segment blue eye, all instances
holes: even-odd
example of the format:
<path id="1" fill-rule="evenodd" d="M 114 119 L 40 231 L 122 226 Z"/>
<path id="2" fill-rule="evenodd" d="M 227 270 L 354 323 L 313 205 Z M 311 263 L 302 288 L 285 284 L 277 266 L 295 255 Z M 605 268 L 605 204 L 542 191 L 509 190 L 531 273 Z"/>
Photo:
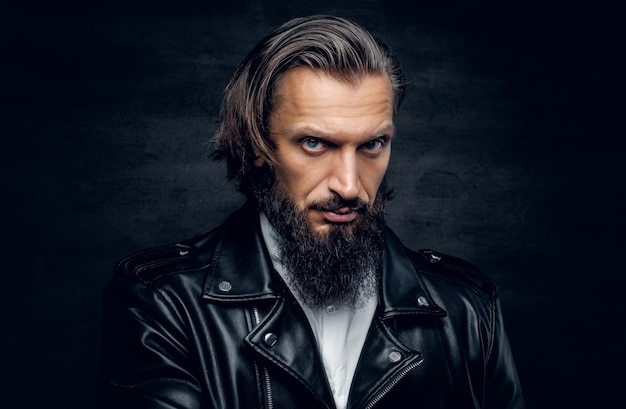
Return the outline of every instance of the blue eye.
<path id="1" fill-rule="evenodd" d="M 313 150 L 318 150 L 323 149 L 324 145 L 321 140 L 320 140 L 316 138 L 309 138 L 304 141 L 304 145 L 306 149 Z"/>
<path id="2" fill-rule="evenodd" d="M 381 149 L 383 145 L 382 141 L 378 139 L 364 143 L 362 146 L 365 150 L 371 151 L 375 151 Z"/>

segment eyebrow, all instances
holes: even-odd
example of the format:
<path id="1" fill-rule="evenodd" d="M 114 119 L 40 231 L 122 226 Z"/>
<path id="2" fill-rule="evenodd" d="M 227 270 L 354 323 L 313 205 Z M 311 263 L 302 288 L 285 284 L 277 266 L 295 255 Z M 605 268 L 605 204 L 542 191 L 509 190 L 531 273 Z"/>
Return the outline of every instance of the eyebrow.
<path id="1" fill-rule="evenodd" d="M 315 128 L 314 126 L 306 125 L 295 129 L 288 133 L 294 138 L 298 138 L 306 136 L 317 137 L 331 140 L 335 138 L 334 134 L 325 131 L 319 128 Z M 368 140 L 373 139 L 384 136 L 388 137 L 390 140 L 395 134 L 395 127 L 393 123 L 388 123 L 378 129 L 370 135 L 368 136 Z"/>

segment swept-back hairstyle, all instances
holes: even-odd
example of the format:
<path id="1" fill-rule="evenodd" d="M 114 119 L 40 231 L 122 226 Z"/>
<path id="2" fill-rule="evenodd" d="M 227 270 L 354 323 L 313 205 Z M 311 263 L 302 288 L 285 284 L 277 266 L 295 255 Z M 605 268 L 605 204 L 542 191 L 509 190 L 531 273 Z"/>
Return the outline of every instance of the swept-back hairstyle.
<path id="1" fill-rule="evenodd" d="M 376 39 L 366 30 L 352 21 L 332 16 L 309 16 L 288 21 L 258 43 L 238 66 L 226 88 L 221 111 L 221 124 L 214 137 L 215 148 L 214 157 L 226 159 L 228 179 L 238 179 L 239 190 L 248 195 L 250 191 L 251 174 L 254 170 L 255 151 L 270 165 L 274 162 L 274 146 L 269 137 L 268 119 L 274 103 L 275 88 L 286 71 L 295 67 L 304 66 L 321 71 L 338 79 L 354 83 L 368 74 L 387 74 L 393 94 L 394 112 L 399 107 L 404 95 L 404 80 L 400 64 L 385 44 Z"/>

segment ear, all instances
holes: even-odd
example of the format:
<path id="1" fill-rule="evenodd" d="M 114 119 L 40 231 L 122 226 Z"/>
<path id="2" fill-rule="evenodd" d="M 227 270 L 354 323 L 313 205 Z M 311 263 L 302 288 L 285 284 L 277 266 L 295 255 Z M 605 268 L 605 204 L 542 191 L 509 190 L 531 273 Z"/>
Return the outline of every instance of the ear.
<path id="1" fill-rule="evenodd" d="M 265 162 L 265 160 L 258 150 L 255 148 L 253 148 L 254 155 L 254 159 L 253 164 L 254 162 L 255 167 L 261 167 Z"/>

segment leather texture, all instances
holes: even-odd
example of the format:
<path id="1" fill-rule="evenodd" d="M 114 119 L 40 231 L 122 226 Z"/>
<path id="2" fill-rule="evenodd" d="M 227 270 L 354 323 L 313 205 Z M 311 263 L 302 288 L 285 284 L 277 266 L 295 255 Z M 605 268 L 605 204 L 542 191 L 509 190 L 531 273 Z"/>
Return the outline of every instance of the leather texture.
<path id="1" fill-rule="evenodd" d="M 97 399 L 99 408 L 205 409 L 210 408 L 336 408 L 312 331 L 302 310 L 273 268 L 261 235 L 258 214 L 253 205 L 249 203 L 231 215 L 223 225 L 200 237 L 180 243 L 139 252 L 120 261 L 104 293 L 102 357 Z M 465 261 L 429 250 L 414 252 L 404 247 L 391 231 L 385 233 L 385 252 L 379 305 L 366 339 L 350 392 L 347 408 L 523 408 L 524 404 L 513 358 L 505 332 L 495 286 L 483 273 Z"/>

